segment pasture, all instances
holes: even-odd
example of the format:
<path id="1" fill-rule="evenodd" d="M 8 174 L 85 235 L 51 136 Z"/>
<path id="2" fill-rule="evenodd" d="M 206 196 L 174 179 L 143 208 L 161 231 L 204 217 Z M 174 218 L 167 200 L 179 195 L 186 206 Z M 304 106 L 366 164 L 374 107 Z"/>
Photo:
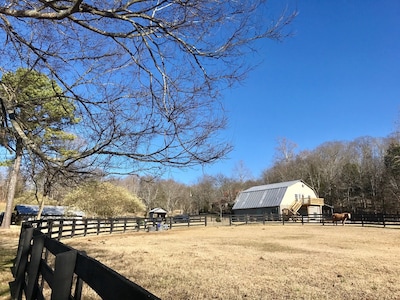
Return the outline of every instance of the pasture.
<path id="1" fill-rule="evenodd" d="M 20 230 L 20 228 L 16 226 L 12 226 L 11 230 L 4 230 L 0 229 L 0 299 L 10 299 L 9 289 L 8 282 L 14 280 L 10 269 L 13 264 L 13 260 L 16 255 Z"/>
<path id="2" fill-rule="evenodd" d="M 215 226 L 188 228 L 177 228 L 172 230 L 156 232 L 136 232 L 121 234 L 91 236 L 62 240 L 76 249 L 84 250 L 90 255 L 165 300 L 170 299 L 400 299 L 400 259 L 400 230 L 387 228 L 309 224 L 304 226 L 297 224 L 276 224 L 258 225 L 241 226 Z M 95 299 L 90 292 L 86 291 L 85 299 Z"/>

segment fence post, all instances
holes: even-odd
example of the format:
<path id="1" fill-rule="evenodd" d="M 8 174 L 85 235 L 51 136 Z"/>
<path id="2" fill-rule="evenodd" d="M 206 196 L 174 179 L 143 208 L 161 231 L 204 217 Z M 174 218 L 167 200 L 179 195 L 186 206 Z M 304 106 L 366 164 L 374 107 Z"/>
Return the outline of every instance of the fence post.
<path id="1" fill-rule="evenodd" d="M 113 218 L 108 220 L 110 220 L 110 235 L 113 231 L 114 227 L 114 219 Z"/>
<path id="2" fill-rule="evenodd" d="M 205 216 L 205 226 L 207 226 L 207 216 Z M 222 218 L 221 218 L 222 219 Z M 221 221 L 222 221 L 222 220 Z"/>
<path id="3" fill-rule="evenodd" d="M 30 262 L 28 267 L 27 274 L 28 283 L 26 291 L 26 299 L 35 299 L 38 292 L 37 288 L 37 284 L 40 266 L 44 245 L 45 240 L 45 236 L 43 234 L 33 237 L 33 244 L 31 254 Z"/>
<path id="4" fill-rule="evenodd" d="M 364 216 L 365 215 L 361 214 L 361 219 L 362 227 L 364 227 Z"/>
<path id="5" fill-rule="evenodd" d="M 64 300 L 68 300 L 70 297 L 71 288 L 76 261 L 77 255 L 77 250 L 69 250 L 71 251 L 64 252 L 57 255 L 56 254 L 54 275 L 53 282 L 56 283 L 52 290 L 51 299 Z"/>
<path id="6" fill-rule="evenodd" d="M 97 218 L 97 235 L 99 235 L 100 231 L 100 220 L 101 219 Z"/>
<path id="7" fill-rule="evenodd" d="M 382 214 L 383 226 L 384 227 L 386 227 L 385 218 L 385 214 Z"/>
<path id="8" fill-rule="evenodd" d="M 303 226 L 304 224 L 304 217 L 305 216 L 301 215 L 301 222 Z"/>
<path id="9" fill-rule="evenodd" d="M 71 235 L 71 238 L 74 237 L 75 234 L 76 220 L 77 219 L 73 219 L 71 233 L 70 237 Z"/>
<path id="10" fill-rule="evenodd" d="M 84 236 L 88 235 L 87 234 L 88 226 L 88 219 L 85 219 L 84 226 Z"/>
<path id="11" fill-rule="evenodd" d="M 11 296 L 12 299 L 21 299 L 22 294 L 22 290 L 24 279 L 24 273 L 28 262 L 28 258 L 34 229 L 31 227 L 27 227 L 23 224 L 22 224 L 19 242 L 16 259 L 15 260 L 14 265 L 11 269 L 13 276 L 15 279 L 14 281 L 9 283 Z"/>
<path id="12" fill-rule="evenodd" d="M 61 240 L 63 231 L 63 221 L 65 220 L 61 219 L 59 221 L 58 237 L 57 239 L 58 241 Z"/>
<path id="13" fill-rule="evenodd" d="M 127 223 L 127 219 L 125 216 L 124 221 L 123 233 L 124 232 L 126 231 Z"/>
<path id="14" fill-rule="evenodd" d="M 53 226 L 53 220 L 49 220 L 48 223 L 48 230 L 47 234 L 49 238 L 52 238 Z"/>
<path id="15" fill-rule="evenodd" d="M 285 219 L 283 214 L 280 215 L 282 220 L 282 225 L 285 225 Z"/>
<path id="16" fill-rule="evenodd" d="M 79 300 L 83 299 L 82 298 L 82 294 L 83 286 L 84 281 L 78 276 L 76 279 L 74 295 L 74 299 Z M 81 251 L 78 253 L 82 256 L 88 257 L 86 251 Z"/>

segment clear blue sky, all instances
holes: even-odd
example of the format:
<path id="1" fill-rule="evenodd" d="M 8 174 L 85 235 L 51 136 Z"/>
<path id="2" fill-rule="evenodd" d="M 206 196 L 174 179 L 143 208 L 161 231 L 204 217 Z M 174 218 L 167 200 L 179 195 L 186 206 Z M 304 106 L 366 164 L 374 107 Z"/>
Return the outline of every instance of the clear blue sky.
<path id="1" fill-rule="evenodd" d="M 171 170 L 166 176 L 188 184 L 195 183 L 203 174 L 214 175 L 219 173 L 234 177 L 233 170 L 240 160 L 257 179 L 263 170 L 271 166 L 278 138 L 284 137 L 298 145 L 297 151 L 315 148 L 325 142 L 332 141 L 349 141 L 361 136 L 385 137 L 394 131 L 396 122 L 400 120 L 400 0 L 360 0 L 356 1 L 344 0 L 304 0 L 292 1 L 288 0 L 288 8 L 297 9 L 299 14 L 290 29 L 295 35 L 281 43 L 267 40 L 261 43 L 259 54 L 255 59 L 263 62 L 249 76 L 241 86 L 225 93 L 224 99 L 230 124 L 225 133 L 235 148 L 228 158 L 211 166 L 189 170 L 184 172 Z M 283 2 L 275 0 L 272 5 Z"/>

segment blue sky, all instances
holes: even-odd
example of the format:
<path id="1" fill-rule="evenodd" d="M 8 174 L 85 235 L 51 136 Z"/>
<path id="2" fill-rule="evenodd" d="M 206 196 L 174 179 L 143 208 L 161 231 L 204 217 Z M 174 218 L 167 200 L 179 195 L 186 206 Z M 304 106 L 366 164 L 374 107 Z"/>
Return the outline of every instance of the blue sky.
<path id="1" fill-rule="evenodd" d="M 400 1 L 394 0 L 361 0 L 357 1 L 343 0 L 327 1 L 308 0 L 288 1 L 287 3 L 290 9 L 297 9 L 299 14 L 289 29 L 295 34 L 282 42 L 266 40 L 261 43 L 258 55 L 249 58 L 261 63 L 240 86 L 224 93 L 224 100 L 229 120 L 229 127 L 224 133 L 235 148 L 226 159 L 212 165 L 184 171 L 171 170 L 166 176 L 188 184 L 193 184 L 203 175 L 214 175 L 221 173 L 227 176 L 234 176 L 234 168 L 241 161 L 254 177 L 258 178 L 263 170 L 271 166 L 278 138 L 285 138 L 297 144 L 297 151 L 315 148 L 325 142 L 332 141 L 349 141 L 361 136 L 386 137 L 395 130 L 396 122 L 400 121 Z M 284 4 L 284 1 L 271 1 L 271 5 Z"/>

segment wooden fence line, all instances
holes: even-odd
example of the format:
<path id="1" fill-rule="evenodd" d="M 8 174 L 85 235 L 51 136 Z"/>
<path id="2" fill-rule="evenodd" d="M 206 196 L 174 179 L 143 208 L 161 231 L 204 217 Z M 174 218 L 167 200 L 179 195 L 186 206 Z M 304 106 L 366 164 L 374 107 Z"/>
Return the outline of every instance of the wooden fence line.
<path id="1" fill-rule="evenodd" d="M 63 244 L 59 240 L 63 238 L 69 238 L 93 234 L 110 233 L 145 230 L 150 231 L 156 231 L 185 226 L 207 226 L 207 216 L 190 216 L 184 220 L 179 220 L 175 223 L 173 218 L 159 219 L 137 218 L 87 219 L 45 219 L 24 222 L 21 226 L 21 230 L 16 258 L 11 269 L 14 279 L 10 284 L 10 290 L 12 299 L 39 299 L 44 299 L 44 281 L 51 291 L 51 299 L 82 299 L 82 288 L 84 283 L 90 287 L 103 299 L 159 299 L 154 295 L 111 269 L 83 253 Z M 53 269 L 49 262 L 48 257 L 53 255 L 55 264 Z"/>
<path id="2" fill-rule="evenodd" d="M 82 296 L 82 289 L 85 284 L 93 289 L 102 299 L 159 299 L 159 298 L 101 263 L 89 257 L 84 253 L 67 246 L 43 233 L 38 229 L 33 227 L 28 223 L 24 223 L 21 228 L 20 239 L 17 254 L 12 271 L 15 280 L 10 283 L 11 299 L 43 299 L 50 294 L 50 299 L 64 300 L 71 299 L 79 300 Z"/>
<path id="3" fill-rule="evenodd" d="M 230 225 L 241 224 L 261 223 L 265 224 L 267 222 L 279 222 L 283 224 L 288 223 L 300 223 L 304 225 L 305 223 L 316 224 L 320 223 L 323 225 L 328 224 L 332 224 L 332 216 L 320 214 L 304 215 L 299 215 L 290 217 L 280 214 L 265 214 L 259 215 L 243 214 L 241 215 L 233 215 L 229 216 L 229 221 Z M 351 214 L 351 219 L 346 220 L 346 224 L 349 224 L 365 226 L 381 226 L 385 227 L 390 226 L 400 226 L 400 214 Z"/>
<path id="4" fill-rule="evenodd" d="M 49 237 L 55 239 L 60 240 L 63 238 L 70 238 L 79 236 L 94 235 L 92 234 L 98 235 L 102 233 L 121 233 L 129 231 L 138 231 L 142 230 L 149 231 L 159 231 L 169 229 L 176 227 L 191 226 L 207 226 L 207 216 L 188 216 L 188 218 L 183 221 L 179 220 L 175 222 L 174 218 L 170 217 L 163 219 L 135 218 L 115 218 L 101 219 L 97 218 L 71 219 L 66 218 L 64 219 L 44 219 L 33 221 L 28 221 L 33 227 L 38 229 Z"/>

